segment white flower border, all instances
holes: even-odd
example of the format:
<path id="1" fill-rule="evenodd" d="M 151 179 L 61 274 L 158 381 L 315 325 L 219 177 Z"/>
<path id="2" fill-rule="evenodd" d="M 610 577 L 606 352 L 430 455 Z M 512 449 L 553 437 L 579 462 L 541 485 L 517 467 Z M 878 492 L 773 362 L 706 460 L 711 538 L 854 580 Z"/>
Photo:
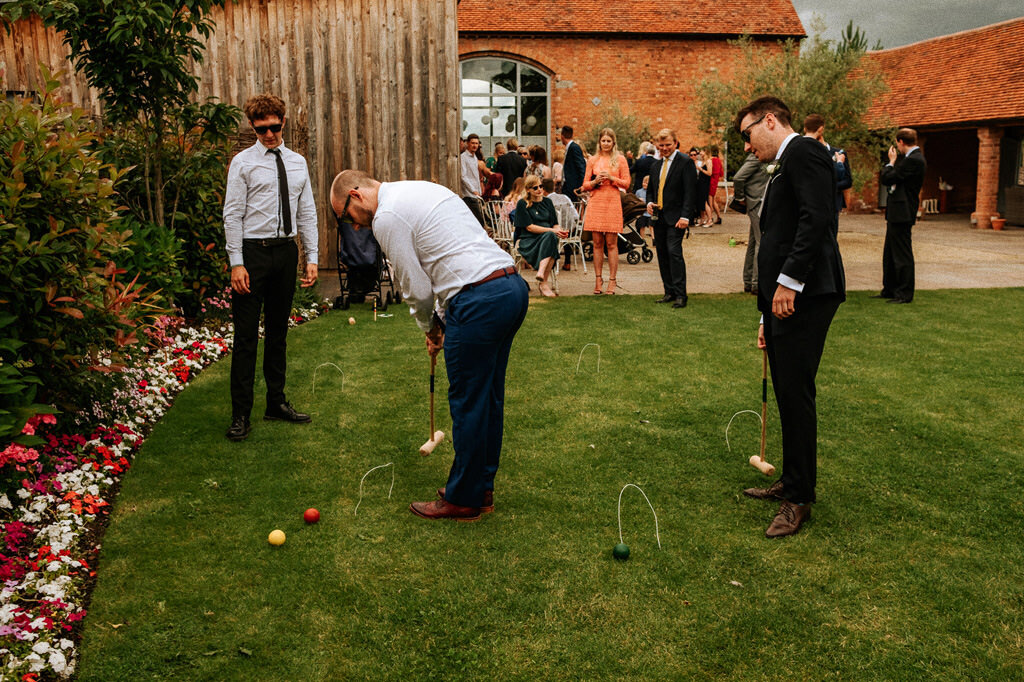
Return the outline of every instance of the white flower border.
<path id="1" fill-rule="evenodd" d="M 78 657 L 74 641 L 48 628 L 45 616 L 36 615 L 26 627 L 16 626 L 15 618 L 29 614 L 39 599 L 58 600 L 67 606 L 63 611 L 83 617 L 85 613 L 81 606 L 88 574 L 86 556 L 99 550 L 100 546 L 83 547 L 87 531 L 96 518 L 96 514 L 76 512 L 67 498 L 69 494 L 101 500 L 100 505 L 110 504 L 109 493 L 120 477 L 112 473 L 110 465 L 98 469 L 90 462 L 79 467 L 56 475 L 60 493 L 34 493 L 24 488 L 19 489 L 14 502 L 0 493 L 0 517 L 5 523 L 19 521 L 39 528 L 31 544 L 37 551 L 48 546 L 51 559 L 37 571 L 27 572 L 21 581 L 9 580 L 0 587 L 0 646 L 0 682 L 19 680 L 26 674 L 52 673 L 66 679 L 74 673 Z M 229 324 L 218 328 L 182 328 L 170 343 L 147 356 L 140 366 L 126 369 L 135 380 L 131 391 L 116 393 L 112 402 L 93 405 L 88 418 L 79 421 L 94 421 L 113 427 L 117 422 L 137 432 L 146 432 L 168 411 L 175 395 L 186 386 L 171 370 L 182 363 L 188 367 L 191 381 L 204 368 L 230 351 L 233 332 Z M 103 445 L 113 452 L 112 459 L 126 458 L 130 461 L 144 436 L 125 434 L 121 445 L 105 445 L 98 441 L 86 442 L 86 451 Z M 294 310 L 289 320 L 290 327 L 315 318 L 330 307 L 326 301 L 318 307 Z"/>

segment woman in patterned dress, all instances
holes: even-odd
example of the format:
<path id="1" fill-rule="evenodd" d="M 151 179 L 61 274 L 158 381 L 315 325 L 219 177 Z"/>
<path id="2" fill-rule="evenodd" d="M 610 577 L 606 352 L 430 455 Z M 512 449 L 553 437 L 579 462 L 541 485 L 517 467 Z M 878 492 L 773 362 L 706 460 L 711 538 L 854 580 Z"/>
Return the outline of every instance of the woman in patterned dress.
<path id="1" fill-rule="evenodd" d="M 596 153 L 588 159 L 582 188 L 591 193 L 584 218 L 584 228 L 592 233 L 593 241 L 593 252 L 596 280 L 594 294 L 602 294 L 604 252 L 607 247 L 609 265 L 609 282 L 606 294 L 615 294 L 618 260 L 617 239 L 623 228 L 623 220 L 620 194 L 629 187 L 630 179 L 627 160 L 618 150 L 616 134 L 611 128 L 604 128 L 600 133 Z"/>
<path id="2" fill-rule="evenodd" d="M 559 240 L 569 235 L 558 223 L 558 214 L 551 201 L 543 193 L 540 179 L 534 175 L 529 175 L 524 180 L 525 196 L 518 201 L 515 211 L 515 231 L 513 239 L 517 244 L 518 253 L 537 271 L 536 279 L 541 294 L 546 297 L 556 297 L 547 280 L 553 266 L 559 255 Z"/>

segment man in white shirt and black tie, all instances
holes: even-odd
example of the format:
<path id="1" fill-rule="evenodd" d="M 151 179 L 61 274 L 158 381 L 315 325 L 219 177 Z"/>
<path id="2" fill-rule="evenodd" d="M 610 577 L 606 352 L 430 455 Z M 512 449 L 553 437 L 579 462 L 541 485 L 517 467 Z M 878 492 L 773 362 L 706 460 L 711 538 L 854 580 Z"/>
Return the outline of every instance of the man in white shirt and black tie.
<path id="1" fill-rule="evenodd" d="M 225 436 L 234 441 L 244 440 L 251 431 L 250 414 L 254 402 L 253 391 L 261 309 L 264 317 L 265 339 L 263 371 L 267 389 L 265 419 L 302 423 L 312 421 L 308 415 L 297 412 L 286 399 L 284 391 L 286 372 L 286 337 L 294 292 L 298 260 L 296 233 L 301 237 L 307 262 L 301 282 L 302 287 L 312 286 L 317 279 L 318 247 L 317 215 L 306 162 L 302 156 L 284 146 L 282 132 L 286 122 L 284 101 L 274 95 L 262 94 L 249 98 L 243 111 L 257 135 L 257 143 L 235 156 L 229 167 L 223 213 L 227 252 L 231 268 L 232 310 L 234 333 L 231 374 L 232 422 Z"/>

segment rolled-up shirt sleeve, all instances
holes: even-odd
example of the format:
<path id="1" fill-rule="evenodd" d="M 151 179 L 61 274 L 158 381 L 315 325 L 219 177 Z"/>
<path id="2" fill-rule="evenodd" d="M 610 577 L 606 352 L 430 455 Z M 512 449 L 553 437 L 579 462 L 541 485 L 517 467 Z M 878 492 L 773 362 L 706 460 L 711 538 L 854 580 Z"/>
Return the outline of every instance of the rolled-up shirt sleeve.
<path id="1" fill-rule="evenodd" d="M 223 209 L 223 219 L 227 252 L 230 266 L 234 267 L 244 265 L 242 248 L 243 232 L 243 222 L 246 208 L 247 190 L 247 185 L 242 173 L 243 163 L 230 163 L 225 192 L 225 197 Z"/>

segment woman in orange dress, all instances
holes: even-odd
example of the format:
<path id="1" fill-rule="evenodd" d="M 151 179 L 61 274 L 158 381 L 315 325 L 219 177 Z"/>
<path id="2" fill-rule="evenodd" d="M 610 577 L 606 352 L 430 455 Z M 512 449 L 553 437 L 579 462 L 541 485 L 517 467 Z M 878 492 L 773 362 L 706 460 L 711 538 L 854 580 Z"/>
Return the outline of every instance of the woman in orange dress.
<path id="1" fill-rule="evenodd" d="M 615 132 L 608 127 L 600 131 L 597 153 L 590 157 L 587 162 L 582 188 L 591 194 L 584 217 L 584 228 L 592 233 L 593 241 L 593 251 L 596 280 L 594 294 L 602 294 L 604 250 L 607 246 L 609 265 L 609 282 L 606 294 L 615 294 L 618 260 L 617 238 L 623 227 L 620 189 L 625 190 L 629 187 L 630 179 L 627 160 L 618 150 Z"/>

